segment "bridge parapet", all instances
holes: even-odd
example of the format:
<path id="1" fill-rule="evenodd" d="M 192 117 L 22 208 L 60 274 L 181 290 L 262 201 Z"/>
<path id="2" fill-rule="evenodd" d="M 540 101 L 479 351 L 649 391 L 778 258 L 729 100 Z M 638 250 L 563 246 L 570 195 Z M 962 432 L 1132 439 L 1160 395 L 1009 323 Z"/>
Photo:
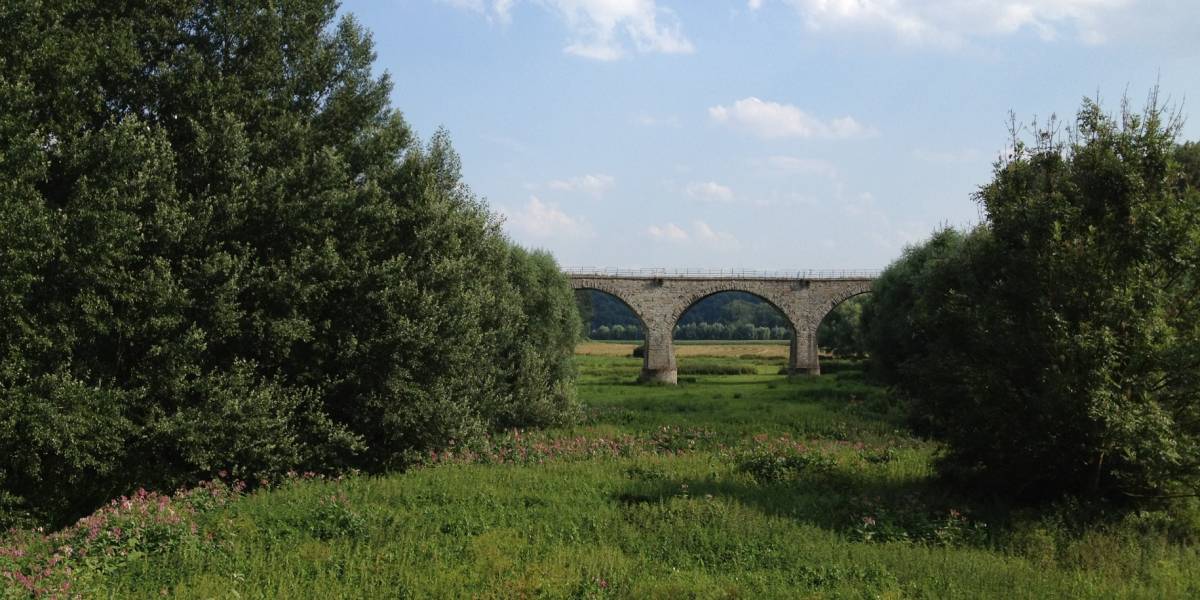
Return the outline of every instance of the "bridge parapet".
<path id="1" fill-rule="evenodd" d="M 601 277 L 639 279 L 655 278 L 674 279 L 735 279 L 758 280 L 768 279 L 775 280 L 850 280 L 873 279 L 879 276 L 880 270 L 857 269 L 853 270 L 760 270 L 735 268 L 727 269 L 708 269 L 624 268 L 594 267 L 566 267 L 561 270 L 566 274 L 575 277 Z"/>

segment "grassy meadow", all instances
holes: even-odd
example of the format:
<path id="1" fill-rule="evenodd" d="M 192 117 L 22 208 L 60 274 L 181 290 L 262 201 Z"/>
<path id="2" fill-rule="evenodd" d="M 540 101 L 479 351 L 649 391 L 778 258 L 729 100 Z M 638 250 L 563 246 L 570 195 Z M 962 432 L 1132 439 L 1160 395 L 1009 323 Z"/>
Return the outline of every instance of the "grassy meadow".
<path id="1" fill-rule="evenodd" d="M 1183 598 L 1200 596 L 1200 562 L 1192 530 L 1178 525 L 1196 511 L 1096 515 L 1096 508 L 1070 507 L 1016 511 L 955 495 L 931 478 L 936 445 L 910 435 L 883 390 L 868 384 L 854 362 L 826 362 L 824 377 L 791 381 L 778 374 L 788 348 L 777 344 L 679 345 L 681 386 L 633 385 L 642 361 L 607 349 L 620 344 L 586 344 L 577 357 L 584 414 L 579 425 L 547 431 L 515 431 L 427 457 L 425 466 L 402 475 L 334 479 L 300 475 L 245 495 L 219 480 L 209 492 L 170 499 L 136 498 L 109 508 L 113 516 L 102 525 L 78 527 L 71 551 L 54 551 L 73 572 L 46 585 L 91 597 L 276 598 L 280 597 L 499 598 Z M 187 516 L 183 525 L 110 531 L 120 514 L 169 510 Z M 0 571 L 7 553 L 43 551 L 68 539 L 12 533 L 0 550 Z M 24 597 L 24 590 L 10 576 L 5 597 Z M 707 374 L 732 365 L 739 374 Z M 79 549 L 89 543 L 94 553 L 79 558 Z"/>

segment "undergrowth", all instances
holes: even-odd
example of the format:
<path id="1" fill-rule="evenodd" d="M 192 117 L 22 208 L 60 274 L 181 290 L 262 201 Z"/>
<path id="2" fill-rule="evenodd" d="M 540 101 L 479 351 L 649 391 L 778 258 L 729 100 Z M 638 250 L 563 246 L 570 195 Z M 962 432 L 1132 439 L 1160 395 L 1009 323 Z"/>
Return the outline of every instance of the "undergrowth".
<path id="1" fill-rule="evenodd" d="M 478 597 L 664 598 L 687 597 L 995 597 L 1018 598 L 1196 597 L 1200 592 L 1196 545 L 1200 507 L 1186 500 L 1131 514 L 1113 506 L 1010 507 L 959 494 L 932 476 L 938 446 L 907 433 L 883 390 L 871 387 L 852 366 L 815 379 L 791 381 L 774 375 L 701 375 L 677 387 L 638 386 L 608 379 L 615 373 L 637 377 L 637 359 L 580 357 L 585 418 L 565 428 L 500 432 L 430 453 L 405 475 L 335 479 L 299 475 L 280 482 L 254 482 L 254 491 L 222 478 L 169 496 L 140 491 L 57 533 L 13 529 L 0 541 L 0 597 Z"/>

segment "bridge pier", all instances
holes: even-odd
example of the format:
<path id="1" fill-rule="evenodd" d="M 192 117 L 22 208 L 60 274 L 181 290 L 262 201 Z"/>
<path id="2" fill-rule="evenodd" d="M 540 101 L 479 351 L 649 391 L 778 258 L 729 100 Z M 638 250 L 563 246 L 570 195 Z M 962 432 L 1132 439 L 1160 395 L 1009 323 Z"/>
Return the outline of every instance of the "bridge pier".
<path id="1" fill-rule="evenodd" d="M 652 320 L 646 323 L 646 337 L 645 342 L 643 368 L 638 381 L 643 382 L 673 384 L 677 384 L 677 364 L 673 347 L 673 323 L 669 324 L 664 321 Z"/>
<path id="2" fill-rule="evenodd" d="M 811 329 L 793 324 L 793 333 L 790 343 L 788 376 L 813 376 L 820 375 L 820 367 L 818 355 L 815 328 Z"/>

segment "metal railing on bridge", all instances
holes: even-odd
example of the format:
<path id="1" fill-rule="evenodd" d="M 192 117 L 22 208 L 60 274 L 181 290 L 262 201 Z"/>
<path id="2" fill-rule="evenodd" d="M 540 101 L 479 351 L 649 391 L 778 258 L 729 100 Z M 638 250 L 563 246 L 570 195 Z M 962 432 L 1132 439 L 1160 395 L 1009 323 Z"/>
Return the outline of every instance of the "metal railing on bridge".
<path id="1" fill-rule="evenodd" d="M 597 267 L 566 267 L 561 270 L 568 275 L 605 277 L 670 278 L 701 278 L 764 279 L 857 279 L 875 278 L 881 273 L 877 270 L 759 270 L 735 268 L 727 269 L 699 269 L 687 268 L 677 269 L 655 268 L 619 268 Z"/>

